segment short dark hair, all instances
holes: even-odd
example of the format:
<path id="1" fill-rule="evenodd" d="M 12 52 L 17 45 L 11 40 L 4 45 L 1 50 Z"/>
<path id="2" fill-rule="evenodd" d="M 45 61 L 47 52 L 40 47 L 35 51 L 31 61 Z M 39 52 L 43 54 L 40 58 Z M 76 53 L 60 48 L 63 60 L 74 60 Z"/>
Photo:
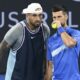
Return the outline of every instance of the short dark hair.
<path id="1" fill-rule="evenodd" d="M 54 5 L 52 9 L 52 13 L 53 12 L 63 11 L 64 13 L 68 13 L 68 12 L 67 8 L 63 5 L 62 6 L 58 5 Z"/>

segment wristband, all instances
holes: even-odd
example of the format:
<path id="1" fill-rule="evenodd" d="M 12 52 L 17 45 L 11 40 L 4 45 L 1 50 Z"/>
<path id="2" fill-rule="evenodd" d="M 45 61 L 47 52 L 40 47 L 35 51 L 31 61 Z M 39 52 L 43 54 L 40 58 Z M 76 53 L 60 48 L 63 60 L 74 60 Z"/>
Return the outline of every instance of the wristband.
<path id="1" fill-rule="evenodd" d="M 58 29 L 58 33 L 61 34 L 61 33 L 66 31 L 65 30 L 63 27 L 59 27 Z"/>

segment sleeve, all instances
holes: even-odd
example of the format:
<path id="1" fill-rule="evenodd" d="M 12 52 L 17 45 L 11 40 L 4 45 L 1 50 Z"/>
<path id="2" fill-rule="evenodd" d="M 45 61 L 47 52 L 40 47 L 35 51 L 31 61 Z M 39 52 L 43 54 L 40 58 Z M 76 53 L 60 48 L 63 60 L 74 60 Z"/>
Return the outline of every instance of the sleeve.
<path id="1" fill-rule="evenodd" d="M 20 34 L 20 30 L 19 27 L 22 26 L 22 25 L 18 23 L 19 24 L 17 24 L 10 29 L 6 34 L 4 37 L 4 39 L 10 46 L 16 42 Z"/>
<path id="2" fill-rule="evenodd" d="M 77 42 L 76 46 L 75 46 L 79 56 L 80 52 L 80 31 L 76 31 L 76 32 L 73 36 L 73 37 L 76 41 Z"/>
<path id="3" fill-rule="evenodd" d="M 49 42 L 47 45 L 47 59 L 48 61 L 52 61 L 52 57 L 49 45 Z"/>

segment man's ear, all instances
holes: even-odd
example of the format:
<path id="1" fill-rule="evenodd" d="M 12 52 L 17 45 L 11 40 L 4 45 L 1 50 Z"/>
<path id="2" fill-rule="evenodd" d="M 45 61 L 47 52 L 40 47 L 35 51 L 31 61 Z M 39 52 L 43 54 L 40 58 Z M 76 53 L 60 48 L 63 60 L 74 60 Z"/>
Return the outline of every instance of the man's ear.
<path id="1" fill-rule="evenodd" d="M 69 15 L 65 14 L 65 19 L 68 20 L 68 16 Z"/>
<path id="2" fill-rule="evenodd" d="M 26 14 L 27 19 L 29 15 L 30 14 Z"/>

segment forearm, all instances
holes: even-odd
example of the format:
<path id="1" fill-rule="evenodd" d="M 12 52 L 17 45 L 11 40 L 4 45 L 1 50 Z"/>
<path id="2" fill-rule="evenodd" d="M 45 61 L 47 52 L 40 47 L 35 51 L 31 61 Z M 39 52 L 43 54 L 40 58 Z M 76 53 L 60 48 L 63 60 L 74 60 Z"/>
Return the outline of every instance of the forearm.
<path id="1" fill-rule="evenodd" d="M 69 47 L 72 47 L 76 45 L 76 41 L 70 36 L 65 32 L 63 32 L 62 34 L 61 32 L 61 37 L 65 45 Z"/>
<path id="2" fill-rule="evenodd" d="M 46 76 L 45 80 L 51 80 L 52 76 L 52 63 L 50 61 L 47 65 L 46 72 Z"/>
<path id="3" fill-rule="evenodd" d="M 47 80 L 51 80 L 52 76 L 52 71 L 49 67 L 49 69 L 47 73 Z"/>
<path id="4" fill-rule="evenodd" d="M 76 45 L 76 41 L 64 30 L 63 32 L 59 32 L 60 35 L 65 45 L 69 47 L 72 47 Z M 62 27 L 61 26 L 61 28 L 62 28 Z M 64 28 L 63 27 L 63 29 L 64 29 Z M 59 31 L 59 30 L 58 29 L 58 31 Z"/>
<path id="5" fill-rule="evenodd" d="M 0 61 L 4 55 L 8 52 L 9 48 L 8 44 L 7 43 L 2 41 L 0 44 Z"/>

